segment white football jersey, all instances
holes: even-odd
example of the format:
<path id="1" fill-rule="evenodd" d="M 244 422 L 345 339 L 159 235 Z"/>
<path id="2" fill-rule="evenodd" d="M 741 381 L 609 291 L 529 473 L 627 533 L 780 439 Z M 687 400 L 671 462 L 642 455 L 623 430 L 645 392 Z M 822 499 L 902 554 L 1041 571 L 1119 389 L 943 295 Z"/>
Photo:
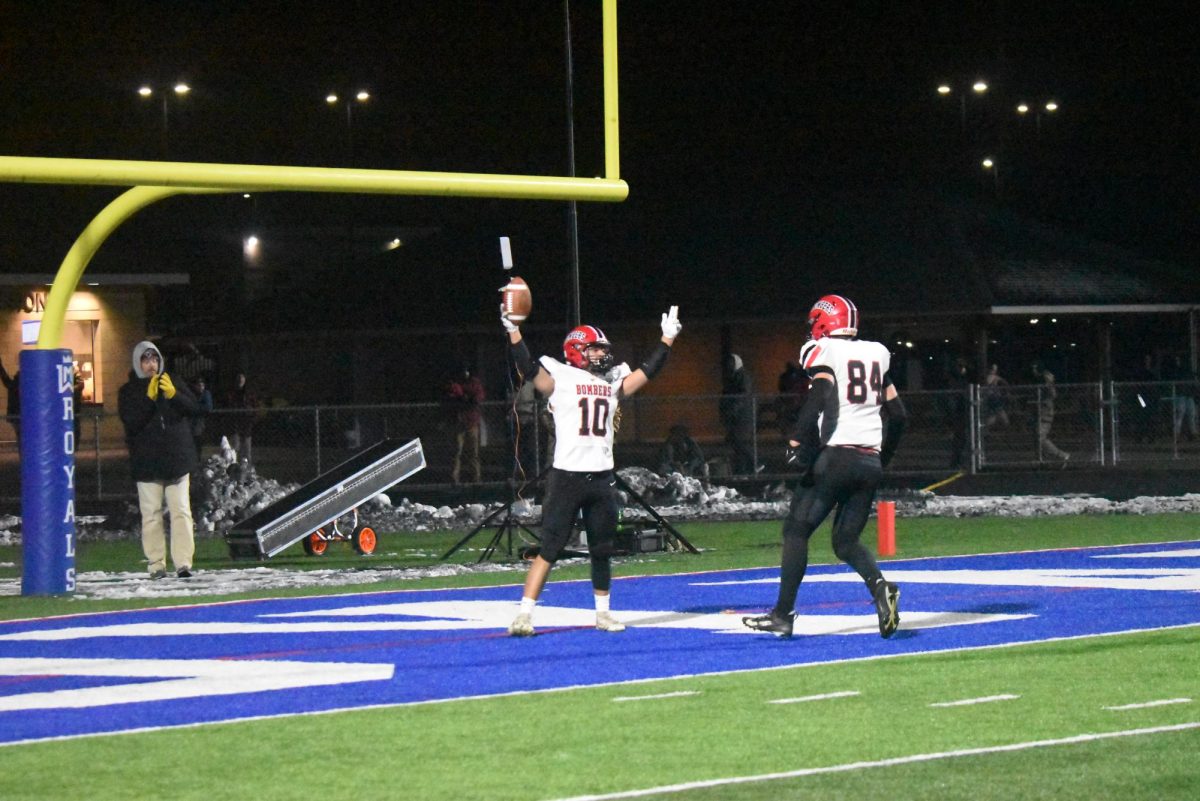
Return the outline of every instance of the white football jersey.
<path id="1" fill-rule="evenodd" d="M 613 418 L 618 406 L 618 391 L 625 377 L 632 372 L 625 362 L 615 366 L 602 376 L 562 363 L 548 356 L 542 356 L 540 362 L 556 383 L 547 403 L 554 419 L 556 440 L 552 466 L 558 469 L 575 472 L 595 472 L 613 469 Z"/>
<path id="2" fill-rule="evenodd" d="M 834 375 L 836 405 L 832 403 L 821 413 L 819 420 L 822 443 L 829 445 L 851 445 L 879 450 L 882 443 L 882 428 L 881 407 L 885 400 L 884 377 L 890 367 L 890 353 L 885 346 L 877 342 L 837 337 L 825 337 L 805 343 L 800 351 L 800 366 L 811 375 L 816 368 L 823 367 Z"/>

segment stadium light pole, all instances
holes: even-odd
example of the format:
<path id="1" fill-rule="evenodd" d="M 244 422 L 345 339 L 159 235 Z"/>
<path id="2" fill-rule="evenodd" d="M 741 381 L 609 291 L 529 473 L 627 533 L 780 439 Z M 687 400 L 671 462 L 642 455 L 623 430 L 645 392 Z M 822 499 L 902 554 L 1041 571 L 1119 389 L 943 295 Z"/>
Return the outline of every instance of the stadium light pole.
<path id="1" fill-rule="evenodd" d="M 1040 136 L 1041 125 L 1040 125 L 1043 112 L 1049 115 L 1057 113 L 1059 109 L 1059 105 L 1056 100 L 1050 99 L 1034 110 L 1028 103 L 1022 102 L 1017 105 L 1016 110 L 1019 115 L 1023 117 L 1028 115 L 1032 110 L 1034 114 L 1036 135 Z"/>
<path id="2" fill-rule="evenodd" d="M 968 91 L 964 89 L 956 90 L 954 86 L 949 83 L 940 83 L 937 88 L 938 95 L 942 97 L 948 97 L 953 94 L 957 94 L 960 102 L 960 122 L 962 131 L 965 135 L 967 124 L 967 101 Z M 984 95 L 989 89 L 987 82 L 981 79 L 976 79 L 970 87 L 970 92 L 980 96 Z"/>
<path id="3" fill-rule="evenodd" d="M 573 88 L 573 57 L 571 41 L 570 10 L 570 0 L 563 0 L 564 18 L 565 80 L 568 156 L 567 160 L 568 176 L 575 177 L 575 146 Z M 572 199 L 568 203 L 568 230 L 570 251 L 572 312 L 569 324 L 572 328 L 581 324 L 581 303 L 577 203 Z"/>
<path id="4" fill-rule="evenodd" d="M 325 99 L 327 104 L 332 107 L 336 107 L 339 103 L 343 101 L 346 117 L 346 130 L 348 158 L 352 163 L 354 156 L 353 121 L 353 109 L 356 104 L 366 104 L 373 97 L 366 89 L 360 89 L 352 95 L 347 94 L 344 99 L 336 92 L 329 92 Z"/>
<path id="5" fill-rule="evenodd" d="M 987 173 L 991 173 L 993 180 L 994 195 L 998 198 L 1000 194 L 1000 183 L 998 166 L 995 160 L 990 156 L 982 159 L 981 164 L 981 168 Z"/>
<path id="6" fill-rule="evenodd" d="M 177 81 L 170 90 L 156 88 L 150 84 L 143 84 L 138 88 L 137 93 L 143 100 L 151 100 L 157 92 L 161 99 L 162 118 L 161 147 L 163 160 L 167 160 L 169 148 L 169 96 L 173 93 L 176 97 L 181 99 L 187 96 L 191 90 L 190 85 L 183 81 Z"/>

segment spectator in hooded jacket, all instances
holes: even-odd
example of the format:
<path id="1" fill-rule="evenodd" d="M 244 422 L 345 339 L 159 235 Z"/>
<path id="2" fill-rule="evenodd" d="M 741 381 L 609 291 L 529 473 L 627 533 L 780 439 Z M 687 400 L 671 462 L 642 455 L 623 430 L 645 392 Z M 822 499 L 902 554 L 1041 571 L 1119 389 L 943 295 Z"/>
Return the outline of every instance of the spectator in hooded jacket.
<path id="1" fill-rule="evenodd" d="M 192 574 L 194 547 L 194 526 L 190 501 L 190 473 L 199 467 L 190 420 L 202 413 L 195 397 L 182 381 L 177 387 L 165 368 L 163 357 L 155 345 L 143 340 L 132 351 L 132 369 L 129 380 L 119 391 L 118 408 L 125 430 L 132 475 L 137 487 L 142 524 L 141 537 L 151 579 L 166 577 L 166 539 L 163 510 L 165 500 L 170 521 L 170 554 L 177 576 L 188 579 Z"/>

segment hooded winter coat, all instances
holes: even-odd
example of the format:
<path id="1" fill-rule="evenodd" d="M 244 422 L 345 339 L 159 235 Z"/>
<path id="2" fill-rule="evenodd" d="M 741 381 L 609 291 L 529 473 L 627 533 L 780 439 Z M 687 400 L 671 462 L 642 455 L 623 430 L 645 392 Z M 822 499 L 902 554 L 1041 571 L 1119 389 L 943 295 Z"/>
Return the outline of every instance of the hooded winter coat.
<path id="1" fill-rule="evenodd" d="M 174 481 L 198 468 L 198 459 L 191 431 L 190 418 L 202 415 L 198 402 L 183 380 L 171 377 L 177 393 L 169 400 L 160 392 L 156 400 L 151 400 L 146 393 L 152 375 L 143 372 L 140 362 L 143 353 L 150 349 L 159 354 L 160 367 L 165 373 L 165 362 L 156 347 L 147 340 L 134 346 L 129 381 L 119 390 L 118 411 L 124 425 L 131 464 L 132 477 L 136 481 Z"/>

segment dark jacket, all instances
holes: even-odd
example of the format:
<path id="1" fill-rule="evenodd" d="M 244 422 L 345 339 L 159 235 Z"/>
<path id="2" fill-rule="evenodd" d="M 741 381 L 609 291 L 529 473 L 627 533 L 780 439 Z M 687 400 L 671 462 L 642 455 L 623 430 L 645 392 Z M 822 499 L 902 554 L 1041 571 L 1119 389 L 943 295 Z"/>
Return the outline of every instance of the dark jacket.
<path id="1" fill-rule="evenodd" d="M 477 377 L 471 375 L 452 382 L 449 387 L 447 397 L 451 410 L 460 429 L 465 430 L 477 428 L 480 424 L 482 417 L 482 404 L 485 399 L 485 391 L 483 385 Z"/>
<path id="2" fill-rule="evenodd" d="M 7 390 L 7 399 L 6 414 L 11 417 L 20 417 L 20 386 L 19 379 L 20 373 L 19 369 L 16 374 L 10 376 L 2 364 L 0 364 L 0 380 Z"/>
<path id="3" fill-rule="evenodd" d="M 136 481 L 173 481 L 198 468 L 199 464 L 189 419 L 202 413 L 195 397 L 182 380 L 173 381 L 177 393 L 170 401 L 161 394 L 154 402 L 146 395 L 150 377 L 140 377 L 131 369 L 128 382 L 120 389 L 118 397 L 118 411 L 125 428 L 126 440 L 131 460 L 132 477 Z"/>
<path id="4" fill-rule="evenodd" d="M 741 357 L 733 353 L 727 359 L 719 407 L 720 418 L 728 429 L 745 429 L 753 426 L 755 403 L 753 380 L 744 367 Z"/>
<path id="5" fill-rule="evenodd" d="M 258 400 L 254 392 L 246 384 L 239 388 L 235 386 L 225 395 L 224 404 L 227 408 L 240 410 L 242 411 L 228 413 L 224 418 L 230 423 L 233 432 L 241 436 L 252 436 L 259 404 Z"/>

